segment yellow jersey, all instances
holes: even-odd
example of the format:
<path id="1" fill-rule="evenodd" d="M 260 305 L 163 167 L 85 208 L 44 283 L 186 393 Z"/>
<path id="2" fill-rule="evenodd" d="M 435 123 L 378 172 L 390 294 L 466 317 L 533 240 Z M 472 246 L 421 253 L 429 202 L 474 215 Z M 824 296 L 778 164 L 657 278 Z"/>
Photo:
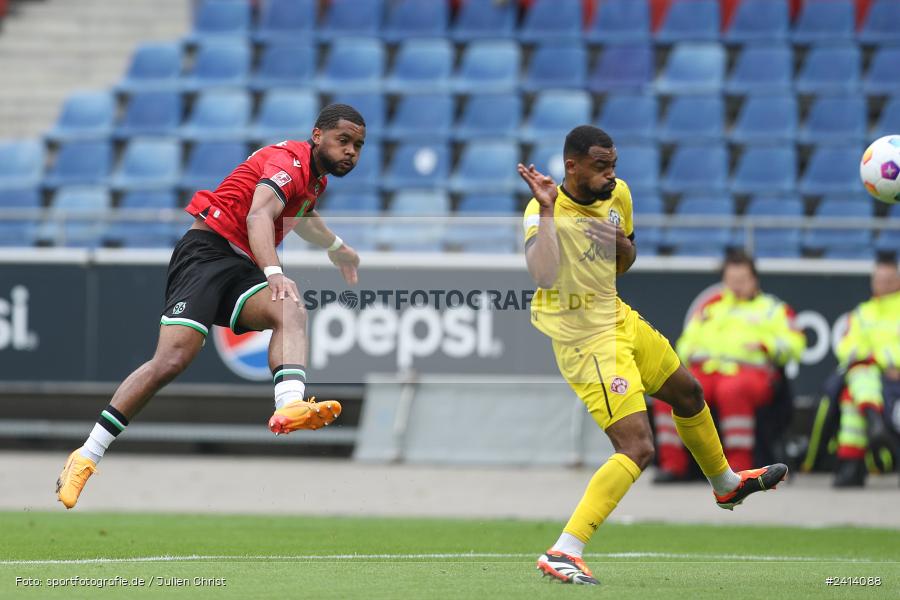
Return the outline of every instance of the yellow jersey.
<path id="1" fill-rule="evenodd" d="M 630 309 L 618 296 L 616 290 L 616 265 L 614 248 L 604 250 L 585 236 L 586 224 L 593 220 L 607 220 L 620 226 L 628 237 L 633 234 L 633 211 L 630 190 L 624 181 L 617 179 L 611 198 L 584 203 L 574 198 L 560 184 L 554 210 L 554 219 L 560 251 L 560 264 L 556 280 L 551 289 L 538 288 L 532 300 L 531 309 L 532 325 L 557 342 L 568 344 L 580 342 L 612 328 L 622 322 Z M 538 232 L 540 204 L 532 198 L 525 209 L 523 225 L 526 245 Z"/>

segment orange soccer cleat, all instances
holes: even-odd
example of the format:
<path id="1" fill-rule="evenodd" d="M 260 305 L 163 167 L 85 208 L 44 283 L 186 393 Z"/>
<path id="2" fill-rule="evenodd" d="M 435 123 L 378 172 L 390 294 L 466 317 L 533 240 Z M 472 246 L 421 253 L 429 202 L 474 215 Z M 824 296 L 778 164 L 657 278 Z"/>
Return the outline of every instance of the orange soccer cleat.
<path id="1" fill-rule="evenodd" d="M 549 550 L 537 560 L 537 569 L 542 572 L 543 576 L 549 576 L 565 583 L 569 583 L 585 585 L 598 585 L 599 581 L 595 579 L 592 573 L 581 558 L 559 551 Z"/>
<path id="2" fill-rule="evenodd" d="M 761 468 L 742 471 L 738 473 L 742 481 L 735 490 L 723 495 L 713 493 L 718 506 L 724 509 L 733 510 L 735 506 L 741 504 L 750 494 L 761 491 L 774 490 L 777 484 L 784 480 L 788 472 L 787 465 L 777 463 Z"/>
<path id="3" fill-rule="evenodd" d="M 75 450 L 70 455 L 57 481 L 57 498 L 69 509 L 74 507 L 86 482 L 96 471 L 96 464 L 91 460 L 81 455 L 79 450 Z"/>
<path id="4" fill-rule="evenodd" d="M 291 403 L 275 411 L 268 423 L 269 429 L 276 434 L 286 434 L 299 429 L 315 430 L 328 425 L 335 421 L 341 413 L 341 406 L 339 402 L 332 400 L 328 400 L 321 402 L 316 402 L 315 397 L 311 397 L 307 400 L 302 400 Z"/>

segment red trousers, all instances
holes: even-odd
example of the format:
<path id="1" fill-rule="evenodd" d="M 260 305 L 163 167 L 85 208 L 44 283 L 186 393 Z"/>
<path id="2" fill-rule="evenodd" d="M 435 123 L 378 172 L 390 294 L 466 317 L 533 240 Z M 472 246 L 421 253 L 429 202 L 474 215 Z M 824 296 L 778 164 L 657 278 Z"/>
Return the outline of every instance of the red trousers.
<path id="1" fill-rule="evenodd" d="M 773 384 L 777 374 L 768 368 L 744 366 L 735 375 L 709 374 L 703 372 L 699 365 L 691 365 L 690 370 L 702 387 L 707 404 L 717 412 L 719 431 L 726 457 L 733 471 L 752 469 L 755 434 L 755 414 L 757 409 L 770 403 L 773 398 Z M 683 476 L 690 465 L 688 453 L 677 434 L 670 405 L 655 399 L 653 406 L 656 429 L 659 465 L 661 469 Z"/>

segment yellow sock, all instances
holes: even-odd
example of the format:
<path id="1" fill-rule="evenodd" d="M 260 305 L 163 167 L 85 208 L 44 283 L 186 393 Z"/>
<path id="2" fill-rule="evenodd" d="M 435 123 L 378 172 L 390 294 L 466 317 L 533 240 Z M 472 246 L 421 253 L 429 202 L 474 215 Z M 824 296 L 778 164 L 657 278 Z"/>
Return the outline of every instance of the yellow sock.
<path id="1" fill-rule="evenodd" d="M 707 405 L 700 412 L 693 416 L 685 418 L 673 414 L 673 419 L 679 436 L 691 453 L 707 478 L 711 479 L 720 475 L 730 468 L 723 451 L 722 445 Z"/>
<path id="2" fill-rule="evenodd" d="M 641 469 L 625 454 L 617 453 L 612 455 L 604 465 L 600 467 L 592 477 L 582 498 L 563 531 L 586 543 L 597 529 L 614 509 L 631 486 L 641 474 Z"/>

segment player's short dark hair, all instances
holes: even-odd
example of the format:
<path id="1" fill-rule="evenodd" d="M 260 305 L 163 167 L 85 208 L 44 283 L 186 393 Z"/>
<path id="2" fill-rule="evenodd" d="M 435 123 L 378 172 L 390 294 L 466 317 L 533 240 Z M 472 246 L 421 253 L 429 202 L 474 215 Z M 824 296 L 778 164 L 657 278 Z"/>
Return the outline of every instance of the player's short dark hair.
<path id="1" fill-rule="evenodd" d="M 748 266 L 755 279 L 759 280 L 759 275 L 753 257 L 744 250 L 740 248 L 731 248 L 726 251 L 722 266 L 720 275 L 724 275 L 726 268 L 730 266 Z"/>
<path id="2" fill-rule="evenodd" d="M 362 127 L 366 126 L 364 118 L 356 109 L 349 105 L 345 104 L 330 104 L 321 110 L 316 120 L 314 127 L 323 130 L 334 129 L 340 120 L 345 120 Z"/>
<path id="3" fill-rule="evenodd" d="M 891 251 L 879 251 L 876 255 L 875 259 L 876 265 L 882 265 L 892 267 L 896 269 L 900 268 L 898 264 L 898 257 L 897 252 Z"/>
<path id="4" fill-rule="evenodd" d="M 591 147 L 597 146 L 605 148 L 612 148 L 614 145 L 612 138 L 604 131 L 597 127 L 589 125 L 583 125 L 577 127 L 570 131 L 565 140 L 564 149 L 564 158 L 587 156 Z"/>

